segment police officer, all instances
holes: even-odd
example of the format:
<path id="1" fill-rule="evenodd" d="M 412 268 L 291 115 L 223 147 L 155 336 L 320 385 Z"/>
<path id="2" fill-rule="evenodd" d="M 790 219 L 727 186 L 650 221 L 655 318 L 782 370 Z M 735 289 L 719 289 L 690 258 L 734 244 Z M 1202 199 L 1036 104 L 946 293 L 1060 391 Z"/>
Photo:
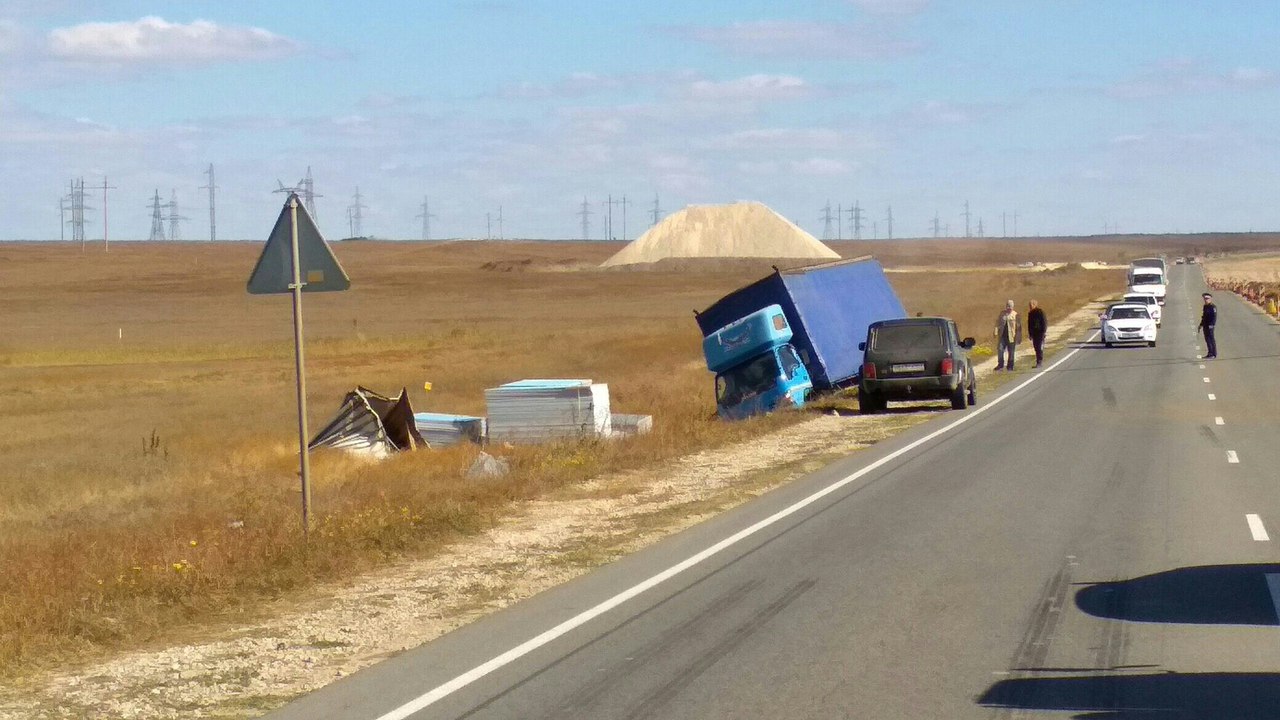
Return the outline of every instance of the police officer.
<path id="1" fill-rule="evenodd" d="M 1212 293 L 1207 292 L 1202 294 L 1203 300 L 1202 316 L 1198 327 L 1203 332 L 1207 349 L 1205 358 L 1217 358 L 1215 333 L 1216 317 L 1216 307 L 1213 302 Z"/>

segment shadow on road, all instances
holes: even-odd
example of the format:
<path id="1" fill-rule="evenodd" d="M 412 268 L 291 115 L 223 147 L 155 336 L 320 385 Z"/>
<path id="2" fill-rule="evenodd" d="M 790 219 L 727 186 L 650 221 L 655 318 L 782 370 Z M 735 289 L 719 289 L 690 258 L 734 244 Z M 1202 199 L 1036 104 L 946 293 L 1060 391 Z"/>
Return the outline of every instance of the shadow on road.
<path id="1" fill-rule="evenodd" d="M 1209 718 L 1280 720 L 1280 673 L 1206 673 L 1188 674 L 1171 673 L 1135 675 L 1110 675 L 1011 679 L 995 683 L 977 700 L 978 704 L 995 708 L 1078 712 L 1073 718 L 1093 720 L 1133 720 Z"/>
<path id="2" fill-rule="evenodd" d="M 1085 613 L 1101 618 L 1140 622 L 1181 623 L 1187 624 L 1280 625 L 1268 577 L 1280 589 L 1280 564 L 1248 564 L 1187 567 L 1121 581 L 1099 583 L 1079 590 L 1075 598 L 1077 606 Z"/>

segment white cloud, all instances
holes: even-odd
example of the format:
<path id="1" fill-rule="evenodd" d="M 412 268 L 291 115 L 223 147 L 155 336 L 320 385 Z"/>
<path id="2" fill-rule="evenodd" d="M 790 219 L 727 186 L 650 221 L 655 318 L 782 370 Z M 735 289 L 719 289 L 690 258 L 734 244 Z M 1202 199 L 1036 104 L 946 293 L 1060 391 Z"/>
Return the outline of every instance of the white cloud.
<path id="1" fill-rule="evenodd" d="M 850 171 L 850 167 L 844 162 L 827 158 L 815 157 L 788 163 L 791 171 L 797 174 L 817 176 L 834 176 L 846 174 Z"/>
<path id="2" fill-rule="evenodd" d="M 699 80 L 691 83 L 683 90 L 687 96 L 695 100 L 710 101 L 758 101 L 803 99 L 812 95 L 814 88 L 799 77 L 788 75 L 755 74 L 731 80 L 719 82 L 707 80 Z"/>
<path id="3" fill-rule="evenodd" d="M 150 16 L 134 21 L 88 23 L 52 30 L 48 36 L 48 51 L 53 57 L 71 61 L 125 63 L 160 62 L 201 62 L 274 59 L 298 53 L 301 48 L 297 42 L 261 28 L 238 26 L 225 26 L 203 20 L 197 20 L 187 24 L 171 23 L 159 17 Z"/>
<path id="4" fill-rule="evenodd" d="M 838 59 L 877 59 L 898 57 L 919 51 L 919 43 L 898 39 L 884 28 L 849 24 L 794 21 L 757 21 L 736 23 L 726 26 L 685 26 L 670 29 L 675 35 L 697 42 L 708 44 L 735 55 L 762 58 L 792 57 Z"/>
<path id="5" fill-rule="evenodd" d="M 825 128 L 760 128 L 736 131 L 713 139 L 710 143 L 712 148 L 734 150 L 753 150 L 757 151 L 778 150 L 816 149 L 828 151 L 854 149 L 865 149 L 871 147 L 872 143 L 866 139 L 841 131 Z"/>
<path id="6" fill-rule="evenodd" d="M 1106 88 L 1106 94 L 1118 99 L 1141 100 L 1181 95 L 1217 92 L 1239 92 L 1280 86 L 1280 75 L 1271 70 L 1249 66 L 1242 66 L 1226 71 L 1207 71 L 1188 59 L 1174 59 L 1159 63 L 1132 78 L 1114 83 Z"/>
<path id="7" fill-rule="evenodd" d="M 929 0 L 849 0 L 854 5 L 868 13 L 879 15 L 912 15 L 923 11 L 929 4 Z"/>

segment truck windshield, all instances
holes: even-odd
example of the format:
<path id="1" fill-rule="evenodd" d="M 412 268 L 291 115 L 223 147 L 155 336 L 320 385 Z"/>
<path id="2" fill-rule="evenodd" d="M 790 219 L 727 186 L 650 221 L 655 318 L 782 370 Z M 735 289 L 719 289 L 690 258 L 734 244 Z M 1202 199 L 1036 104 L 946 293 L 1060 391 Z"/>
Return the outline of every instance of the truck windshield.
<path id="1" fill-rule="evenodd" d="M 789 345 L 785 345 L 778 350 L 778 355 L 780 359 L 784 378 L 789 379 L 794 378 L 797 370 L 801 363 L 793 347 Z"/>
<path id="2" fill-rule="evenodd" d="M 775 386 L 779 376 L 779 369 L 773 352 L 767 352 L 742 365 L 736 367 L 718 376 L 716 383 L 717 402 L 725 406 L 732 406 L 747 398 L 767 390 Z"/>
<path id="3" fill-rule="evenodd" d="M 910 324 L 881 326 L 873 330 L 871 348 L 877 351 L 895 353 L 937 349 L 944 346 L 942 327 L 934 324 L 914 323 Z"/>

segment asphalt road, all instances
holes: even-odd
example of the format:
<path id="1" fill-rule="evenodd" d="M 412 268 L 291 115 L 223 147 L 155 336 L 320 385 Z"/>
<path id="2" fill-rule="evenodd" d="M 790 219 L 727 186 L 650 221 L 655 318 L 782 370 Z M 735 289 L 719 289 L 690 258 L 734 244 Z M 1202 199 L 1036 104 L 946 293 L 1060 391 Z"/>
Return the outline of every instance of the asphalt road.
<path id="1" fill-rule="evenodd" d="M 1226 293 L 1219 294 L 1218 359 L 1201 361 L 1195 331 L 1203 282 L 1196 266 L 1175 266 L 1158 347 L 1113 348 L 1085 342 L 993 394 L 980 395 L 979 408 L 938 414 L 937 419 L 598 571 L 316 692 L 269 716 L 277 720 L 441 718 L 649 718 L 703 720 L 710 718 L 1280 718 L 1280 560 L 1268 535 L 1280 535 L 1280 413 L 1280 329 Z"/>

